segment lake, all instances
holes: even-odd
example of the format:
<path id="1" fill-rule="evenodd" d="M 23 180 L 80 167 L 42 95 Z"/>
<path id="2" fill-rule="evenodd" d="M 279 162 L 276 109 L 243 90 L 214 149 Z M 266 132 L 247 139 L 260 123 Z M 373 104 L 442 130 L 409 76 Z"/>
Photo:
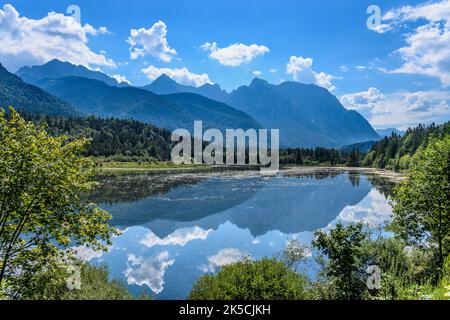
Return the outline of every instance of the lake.
<path id="1" fill-rule="evenodd" d="M 394 185 L 391 179 L 372 173 L 317 169 L 307 173 L 292 171 L 281 173 L 277 176 L 265 177 L 253 172 L 162 174 L 143 173 L 102 175 L 97 178 L 101 185 L 89 195 L 89 199 L 108 211 L 113 217 L 111 224 L 122 231 L 121 235 L 113 239 L 113 244 L 106 253 L 95 252 L 86 248 L 79 248 L 80 257 L 95 264 L 108 264 L 112 277 L 124 281 L 133 294 L 147 293 L 158 299 L 185 299 L 195 281 L 203 274 L 216 271 L 222 266 L 247 257 L 254 259 L 280 254 L 288 241 L 295 239 L 309 246 L 315 230 L 322 229 L 326 230 L 339 222 L 346 224 L 361 221 L 375 228 L 389 221 L 392 211 L 387 198 Z M 312 256 L 302 270 L 313 278 L 318 269 Z"/>

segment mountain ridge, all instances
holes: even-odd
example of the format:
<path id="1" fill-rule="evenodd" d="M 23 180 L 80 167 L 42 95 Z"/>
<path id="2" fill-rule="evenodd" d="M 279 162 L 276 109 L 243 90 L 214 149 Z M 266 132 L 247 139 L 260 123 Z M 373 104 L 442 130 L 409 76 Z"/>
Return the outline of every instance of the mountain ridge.
<path id="1" fill-rule="evenodd" d="M 52 115 L 74 116 L 82 114 L 74 109 L 70 104 L 63 100 L 54 96 L 35 86 L 25 82 L 19 77 L 11 73 L 0 64 L 0 107 L 5 108 L 12 106 L 17 110 L 29 113 L 36 113 Z"/>
<path id="2" fill-rule="evenodd" d="M 275 85 L 255 77 L 250 84 L 241 86 L 229 93 L 216 84 L 206 84 L 200 87 L 195 87 L 179 84 L 164 73 L 151 84 L 141 87 L 130 87 L 124 91 L 117 91 L 100 86 L 98 83 L 90 82 L 91 86 L 79 84 L 84 88 L 74 87 L 76 92 L 71 93 L 59 86 L 56 92 L 52 92 L 53 84 L 57 83 L 61 84 L 64 78 L 68 86 L 74 86 L 73 77 L 53 78 L 66 72 L 52 72 L 44 79 L 45 73 L 39 74 L 40 80 L 35 80 L 36 85 L 79 107 L 82 111 L 99 116 L 134 117 L 138 120 L 148 122 L 171 129 L 193 117 L 207 117 L 208 108 L 203 108 L 203 104 L 215 106 L 217 112 L 221 107 L 220 103 L 228 105 L 234 115 L 240 117 L 233 109 L 237 110 L 254 119 L 253 124 L 257 123 L 266 129 L 280 129 L 280 144 L 284 147 L 340 147 L 367 141 L 378 140 L 380 137 L 365 118 L 356 111 L 345 109 L 338 99 L 326 89 L 315 85 L 290 81 Z M 198 99 L 192 96 L 180 96 L 171 101 L 168 95 L 187 93 L 204 96 L 207 100 L 197 100 L 197 104 L 189 100 Z M 121 102 L 134 107 L 119 105 L 110 97 L 117 93 Z M 233 129 L 237 124 L 227 118 L 227 114 L 221 111 L 221 115 Z M 189 108 L 183 108 L 183 104 L 192 106 L 197 111 L 183 119 L 186 113 L 190 112 Z M 63 63 L 54 60 L 50 65 L 67 67 L 71 63 Z M 85 91 L 90 93 L 89 107 L 83 102 Z M 223 129 L 223 124 L 216 118 L 213 123 Z M 112 88 L 117 86 L 110 86 L 102 79 L 88 79 L 102 82 Z M 26 77 L 31 74 L 23 71 L 18 73 Z M 100 88 L 100 93 L 95 96 L 94 88 Z M 153 109 L 145 107 L 145 103 L 153 105 Z M 240 123 L 248 124 L 252 122 L 248 119 Z M 44 72 L 47 68 L 35 67 Z M 172 108 L 166 105 L 180 104 Z M 69 69 L 80 68 L 72 65 Z M 87 83 L 79 79 L 86 77 L 77 77 L 82 83 Z M 181 102 L 180 97 L 188 98 Z M 173 111 L 182 113 L 176 116 Z M 165 118 L 163 112 L 168 112 Z M 217 113 L 211 117 L 218 117 Z M 155 120 L 162 123 L 153 123 Z M 34 70 L 30 68 L 22 70 Z M 71 84 L 67 82 L 71 78 Z"/>
<path id="3" fill-rule="evenodd" d="M 20 68 L 15 74 L 17 75 L 27 82 L 34 85 L 40 80 L 48 78 L 63 78 L 73 76 L 102 81 L 111 86 L 125 86 L 129 85 L 124 82 L 119 83 L 117 80 L 102 72 L 90 70 L 81 65 L 75 65 L 68 62 L 64 62 L 57 59 L 53 59 L 45 64 L 31 67 L 27 66 Z"/>
<path id="4" fill-rule="evenodd" d="M 241 86 L 229 93 L 223 90 L 217 85 L 209 85 L 213 90 L 208 92 L 207 85 L 198 88 L 181 85 L 166 75 L 162 75 L 151 84 L 144 87 L 145 89 L 156 93 L 195 92 L 215 100 L 223 102 L 250 115 L 264 127 L 269 128 L 280 129 L 281 145 L 289 147 L 314 147 L 318 146 L 333 147 L 340 147 L 356 143 L 378 140 L 379 136 L 366 119 L 356 111 L 345 109 L 336 97 L 326 89 L 312 84 L 304 84 L 293 81 L 284 82 L 278 85 L 274 85 L 260 78 L 254 78 L 250 84 Z"/>
<path id="5" fill-rule="evenodd" d="M 226 98 L 228 93 L 219 86 L 221 85 L 208 83 L 198 87 L 183 85 L 178 83 L 165 74 L 160 75 L 155 81 L 148 85 L 141 87 L 146 90 L 150 91 L 156 94 L 166 94 L 187 92 L 192 93 L 199 94 L 211 99 L 216 100 L 220 102 L 226 102 Z"/>
<path id="6" fill-rule="evenodd" d="M 136 120 L 141 121 L 172 130 L 180 128 L 191 129 L 195 120 L 203 120 L 205 129 L 212 128 L 224 129 L 237 127 L 245 129 L 261 127 L 258 123 L 248 115 L 225 104 L 193 93 L 182 93 L 166 95 L 158 95 L 141 88 L 108 86 L 104 82 L 80 77 L 68 77 L 59 79 L 46 79 L 39 81 L 38 86 L 56 96 L 69 102 L 84 113 L 101 117 L 116 117 L 120 119 L 132 118 Z"/>
<path id="7" fill-rule="evenodd" d="M 380 136 L 382 138 L 391 136 L 394 133 L 401 136 L 405 134 L 407 132 L 405 131 L 399 130 L 395 128 L 386 128 L 384 129 L 376 129 L 376 131 Z"/>
<path id="8" fill-rule="evenodd" d="M 230 93 L 227 101 L 231 105 L 251 115 L 254 119 L 266 127 L 283 129 L 280 133 L 281 143 L 287 146 L 294 146 L 314 147 L 318 146 L 329 147 L 339 147 L 355 143 L 379 139 L 378 135 L 365 118 L 355 111 L 345 109 L 336 97 L 326 89 L 312 84 L 304 84 L 292 81 L 284 82 L 278 85 L 271 84 L 264 80 L 255 78 L 249 86 L 242 86 Z"/>

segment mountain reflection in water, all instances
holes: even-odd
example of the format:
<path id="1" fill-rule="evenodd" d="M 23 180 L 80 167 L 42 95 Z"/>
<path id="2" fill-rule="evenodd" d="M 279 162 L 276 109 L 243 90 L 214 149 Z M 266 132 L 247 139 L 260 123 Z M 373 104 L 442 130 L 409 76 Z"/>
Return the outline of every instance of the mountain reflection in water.
<path id="1" fill-rule="evenodd" d="M 86 256 L 95 263 L 106 262 L 109 266 L 113 276 L 123 279 L 129 284 L 131 291 L 138 294 L 145 290 L 155 294 L 158 299 L 172 298 L 181 299 L 186 297 L 194 281 L 205 272 L 213 272 L 223 265 L 246 257 L 259 258 L 279 253 L 289 239 L 296 238 L 309 245 L 315 230 L 329 227 L 338 221 L 347 222 L 364 221 L 375 225 L 385 222 L 389 217 L 391 210 L 386 197 L 394 185 L 389 180 L 378 176 L 334 170 L 318 171 L 311 174 L 282 174 L 272 177 L 263 177 L 255 173 L 179 174 L 174 175 L 142 174 L 112 175 L 99 177 L 100 187 L 87 197 L 110 212 L 113 217 L 111 224 L 126 232 L 114 239 L 110 252 L 100 255 Z"/>

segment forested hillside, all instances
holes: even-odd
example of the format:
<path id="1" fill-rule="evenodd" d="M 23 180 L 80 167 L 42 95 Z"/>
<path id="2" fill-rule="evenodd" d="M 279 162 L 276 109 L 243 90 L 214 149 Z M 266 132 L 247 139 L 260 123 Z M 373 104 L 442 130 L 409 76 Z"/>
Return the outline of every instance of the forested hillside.
<path id="1" fill-rule="evenodd" d="M 23 116 L 28 120 L 48 123 L 48 132 L 55 136 L 63 134 L 74 138 L 86 137 L 92 140 L 85 152 L 86 156 L 102 157 L 117 161 L 170 161 L 170 154 L 173 144 L 171 140 L 171 131 L 131 119 L 127 120 L 108 118 L 104 119 L 92 116 L 87 118 L 40 115 L 28 115 Z M 376 142 L 367 154 L 357 148 L 338 149 L 317 147 L 318 148 L 289 148 L 280 150 L 280 164 L 313 165 L 340 165 L 385 168 L 392 170 L 401 170 L 409 168 L 414 155 L 421 146 L 426 147 L 430 137 L 441 137 L 450 133 L 450 122 L 440 125 L 420 126 L 408 129 L 404 136 L 393 133 L 390 137 L 386 137 Z"/>
<path id="2" fill-rule="evenodd" d="M 74 138 L 85 137 L 91 139 L 91 143 L 86 148 L 85 155 L 90 156 L 107 158 L 116 161 L 170 161 L 170 154 L 173 144 L 171 140 L 171 131 L 134 120 L 124 120 L 113 118 L 104 119 L 92 116 L 85 118 L 24 114 L 25 119 L 38 123 L 46 123 L 48 132 L 53 136 L 66 135 Z M 331 165 L 343 165 L 358 166 L 360 154 L 354 149 L 348 151 L 318 147 L 310 148 L 284 149 L 280 151 L 280 162 L 284 164 L 313 165 L 324 164 Z"/>
<path id="3" fill-rule="evenodd" d="M 26 115 L 25 118 L 36 122 L 45 122 L 48 126 L 47 131 L 53 136 L 64 135 L 76 138 L 81 137 L 85 137 L 93 140 L 87 147 L 85 153 L 88 156 L 103 157 L 108 157 L 118 161 L 130 161 L 169 160 L 171 148 L 171 131 L 133 120 L 123 120 L 111 118 L 103 119 L 95 117 L 77 118 L 76 117 L 70 118 L 58 116 L 36 116 Z"/>
<path id="4" fill-rule="evenodd" d="M 68 116 L 81 115 L 82 113 L 76 110 L 68 103 L 48 93 L 37 87 L 24 82 L 21 78 L 7 71 L 0 62 L 0 108 L 5 109 L 12 105 L 18 111 L 30 113 L 38 113 L 56 115 L 63 115 Z"/>
<path id="5" fill-rule="evenodd" d="M 414 128 L 409 128 L 403 136 L 394 133 L 390 136 L 382 139 L 373 146 L 362 162 L 362 166 L 392 169 L 395 170 L 409 169 L 413 156 L 420 147 L 425 147 L 428 143 L 430 137 L 436 137 L 440 138 L 450 133 L 450 122 L 447 123 L 440 125 L 433 124 L 428 126 L 420 125 Z"/>

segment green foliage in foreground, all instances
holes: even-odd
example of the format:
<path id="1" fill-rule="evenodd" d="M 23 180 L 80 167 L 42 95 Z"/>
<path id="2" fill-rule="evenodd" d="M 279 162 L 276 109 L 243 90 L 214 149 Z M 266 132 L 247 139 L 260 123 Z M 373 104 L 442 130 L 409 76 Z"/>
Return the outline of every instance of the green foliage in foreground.
<path id="1" fill-rule="evenodd" d="M 35 275 L 43 270 L 54 270 L 60 268 L 61 262 L 73 259 L 71 248 L 78 245 L 87 245 L 96 250 L 103 250 L 110 242 L 111 236 L 117 232 L 106 223 L 111 217 L 108 213 L 92 204 L 84 202 L 81 198 L 82 194 L 93 188 L 92 178 L 95 172 L 94 163 L 89 159 L 81 156 L 87 141 L 83 139 L 70 141 L 66 136 L 54 137 L 50 136 L 43 127 L 27 122 L 11 108 L 9 119 L 5 117 L 4 111 L 0 109 L 0 287 L 0 291 L 12 298 L 22 298 L 28 287 L 34 287 Z"/>
<path id="2" fill-rule="evenodd" d="M 126 284 L 115 280 L 110 281 L 108 268 L 105 266 L 98 267 L 87 264 L 83 264 L 81 272 L 81 290 L 65 290 L 63 294 L 59 297 L 55 297 L 55 299 L 68 300 L 134 300 L 135 298 L 128 290 Z M 138 299 L 151 299 L 147 296 L 142 296 Z"/>
<path id="3" fill-rule="evenodd" d="M 282 257 L 252 261 L 248 259 L 225 266 L 217 273 L 203 276 L 194 285 L 188 299 L 194 300 L 215 299 L 230 300 L 234 299 L 247 300 L 267 299 L 272 300 L 280 299 L 355 300 L 411 300 L 450 299 L 450 258 L 447 258 L 444 270 L 444 276 L 438 285 L 433 285 L 432 280 L 434 276 L 433 255 L 427 250 L 409 247 L 399 238 L 376 237 L 363 229 L 361 224 L 345 226 L 339 224 L 328 233 L 318 233 L 314 246 L 323 253 L 318 259 L 324 266 L 316 281 L 311 281 L 296 268 L 292 262 L 303 260 L 302 248 L 294 241 L 289 243 Z M 369 288 L 366 283 L 370 282 L 367 267 L 377 265 L 381 271 L 379 287 Z M 284 255 L 294 253 L 288 257 Z"/>
<path id="4" fill-rule="evenodd" d="M 433 256 L 427 251 L 412 247 L 408 248 L 405 242 L 398 238 L 387 238 L 365 231 L 363 224 L 356 224 L 345 226 L 339 224 L 327 233 L 320 231 L 316 233 L 316 238 L 313 244 L 323 255 L 318 258 L 323 267 L 317 282 L 312 284 L 314 295 L 317 299 L 359 300 L 364 299 L 407 299 L 407 289 L 412 286 L 425 287 L 433 276 Z M 368 282 L 375 286 L 375 278 L 369 279 L 373 274 L 367 272 L 370 266 L 378 266 L 380 273 L 380 288 L 369 287 Z"/>
<path id="5" fill-rule="evenodd" d="M 364 255 L 362 251 L 363 241 L 368 237 L 363 231 L 363 224 L 357 224 L 345 227 L 340 223 L 328 234 L 323 231 L 317 231 L 312 245 L 326 256 L 327 260 L 322 263 L 324 267 L 322 273 L 333 283 L 336 299 L 363 299 L 365 288 L 366 287 L 364 269 Z"/>
<path id="6" fill-rule="evenodd" d="M 433 299 L 446 300 L 450 300 L 450 257 L 447 257 L 447 258 L 444 264 L 443 272 L 443 276 L 440 282 L 436 288 L 431 292 L 431 298 Z"/>
<path id="7" fill-rule="evenodd" d="M 427 147 L 420 150 L 416 155 L 417 159 L 409 173 L 407 179 L 398 185 L 394 191 L 393 204 L 394 217 L 392 225 L 392 229 L 408 243 L 412 245 L 423 247 L 434 253 L 440 273 L 442 273 L 445 258 L 450 254 L 450 134 L 439 140 L 431 138 Z"/>
<path id="8" fill-rule="evenodd" d="M 120 282 L 116 280 L 109 280 L 109 272 L 107 266 L 102 266 L 98 267 L 77 261 L 81 271 L 80 276 L 80 289 L 75 288 L 69 289 L 68 284 L 71 275 L 67 265 L 59 263 L 58 267 L 37 272 L 32 280 L 27 284 L 22 292 L 21 299 L 28 300 L 131 300 L 135 299 L 133 295 L 129 293 L 126 284 Z M 140 299 L 151 299 L 146 296 L 141 296 Z"/>
<path id="9" fill-rule="evenodd" d="M 433 285 L 431 280 L 427 282 L 422 284 L 412 283 L 399 287 L 399 295 L 398 299 L 405 300 L 450 300 L 450 258 L 447 258 L 444 267 L 443 277 L 442 278 L 437 285 Z"/>
<path id="10" fill-rule="evenodd" d="M 248 259 L 223 267 L 216 275 L 206 275 L 200 278 L 193 288 L 188 298 L 191 300 L 289 300 L 304 299 L 308 298 L 306 288 L 307 282 L 304 277 L 290 269 L 286 264 L 275 259 L 266 258 L 256 261 L 252 261 Z"/>

